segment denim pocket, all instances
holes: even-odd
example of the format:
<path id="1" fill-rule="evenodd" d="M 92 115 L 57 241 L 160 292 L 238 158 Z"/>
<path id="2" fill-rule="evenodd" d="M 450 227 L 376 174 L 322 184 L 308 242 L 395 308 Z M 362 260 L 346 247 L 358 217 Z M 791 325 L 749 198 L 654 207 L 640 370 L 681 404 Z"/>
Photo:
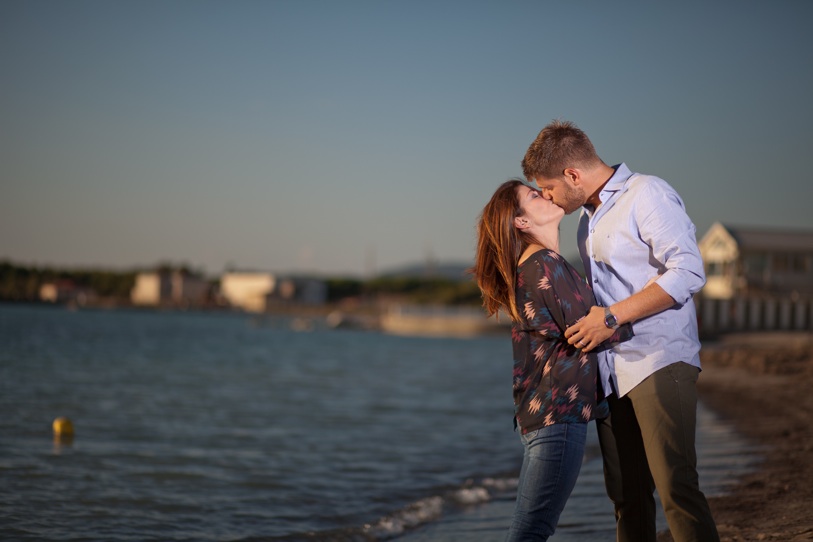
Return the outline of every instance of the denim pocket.
<path id="1" fill-rule="evenodd" d="M 531 442 L 536 438 L 537 438 L 539 434 L 542 429 L 537 429 L 520 435 L 521 440 L 524 445 L 528 445 Z"/>

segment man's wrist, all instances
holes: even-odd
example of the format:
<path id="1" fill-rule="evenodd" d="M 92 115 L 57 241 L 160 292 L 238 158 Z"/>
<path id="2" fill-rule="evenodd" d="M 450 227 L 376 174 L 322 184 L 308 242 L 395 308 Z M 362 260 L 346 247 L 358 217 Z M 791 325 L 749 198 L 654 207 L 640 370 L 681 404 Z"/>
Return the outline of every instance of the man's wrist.
<path id="1" fill-rule="evenodd" d="M 615 315 L 613 315 L 609 307 L 604 307 L 604 323 L 607 328 L 614 330 L 618 329 L 619 325 L 618 321 Z"/>

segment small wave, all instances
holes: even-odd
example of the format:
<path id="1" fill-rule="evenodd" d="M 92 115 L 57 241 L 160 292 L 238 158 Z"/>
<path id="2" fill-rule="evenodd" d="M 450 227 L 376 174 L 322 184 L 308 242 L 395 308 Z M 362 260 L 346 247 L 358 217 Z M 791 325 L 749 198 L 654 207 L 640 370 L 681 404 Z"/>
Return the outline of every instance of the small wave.
<path id="1" fill-rule="evenodd" d="M 374 523 L 365 525 L 362 530 L 364 535 L 374 540 L 387 540 L 393 538 L 437 520 L 450 508 L 457 508 L 480 505 L 491 501 L 496 496 L 516 489 L 518 482 L 516 477 L 508 478 L 486 478 L 479 481 L 469 479 L 461 487 L 449 490 L 441 495 L 437 495 L 425 498 L 412 503 L 400 510 L 386 516 Z"/>
<path id="2" fill-rule="evenodd" d="M 455 502 L 466 505 L 477 504 L 488 502 L 491 498 L 491 497 L 488 491 L 485 487 L 478 487 L 474 488 L 467 488 L 458 490 L 451 494 Z"/>
<path id="3" fill-rule="evenodd" d="M 385 540 L 404 533 L 406 530 L 410 530 L 421 525 L 437 519 L 441 516 L 444 505 L 444 499 L 439 496 L 434 496 L 412 503 L 398 512 L 382 518 L 374 524 L 365 525 L 363 529 L 366 535 L 371 535 L 378 540 Z"/>
<path id="4" fill-rule="evenodd" d="M 452 488 L 431 496 L 420 499 L 371 523 L 358 527 L 342 528 L 319 532 L 295 533 L 271 539 L 280 542 L 330 541 L 335 542 L 376 542 L 389 540 L 439 520 L 446 514 L 473 506 L 479 506 L 516 490 L 519 479 L 514 475 L 510 477 L 488 477 L 480 480 L 468 479 L 458 487 Z M 253 542 L 254 539 L 245 539 L 240 542 Z"/>
<path id="5" fill-rule="evenodd" d="M 515 476 L 511 477 L 491 478 L 483 478 L 482 485 L 494 492 L 504 493 L 511 492 L 515 492 L 518 487 L 519 479 Z"/>

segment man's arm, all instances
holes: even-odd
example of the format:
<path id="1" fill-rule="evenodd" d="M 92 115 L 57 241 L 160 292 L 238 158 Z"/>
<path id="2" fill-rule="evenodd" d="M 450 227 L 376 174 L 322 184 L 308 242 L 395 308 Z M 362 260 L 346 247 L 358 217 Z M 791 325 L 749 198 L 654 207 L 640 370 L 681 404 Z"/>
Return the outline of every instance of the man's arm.
<path id="1" fill-rule="evenodd" d="M 610 306 L 610 311 L 616 318 L 618 324 L 631 323 L 635 321 L 668 309 L 676 304 L 675 300 L 655 282 L 651 282 L 642 290 L 621 301 Z M 594 306 L 584 318 L 566 330 L 565 335 L 569 343 L 575 345 L 580 342 L 582 350 L 586 352 L 594 348 L 606 340 L 613 334 L 614 330 L 604 324 L 605 311 L 603 307 Z"/>
<path id="2" fill-rule="evenodd" d="M 658 178 L 641 185 L 636 194 L 636 203 L 633 213 L 641 240 L 649 247 L 651 256 L 663 266 L 639 291 L 613 304 L 610 308 L 618 323 L 631 323 L 668 309 L 677 304 L 684 304 L 703 286 L 705 279 L 703 264 L 695 238 L 695 229 L 678 194 L 666 183 Z M 604 325 L 604 307 L 593 307 L 582 321 L 566 330 L 565 335 L 572 344 L 583 343 L 583 350 L 590 350 L 612 335 L 613 330 Z"/>

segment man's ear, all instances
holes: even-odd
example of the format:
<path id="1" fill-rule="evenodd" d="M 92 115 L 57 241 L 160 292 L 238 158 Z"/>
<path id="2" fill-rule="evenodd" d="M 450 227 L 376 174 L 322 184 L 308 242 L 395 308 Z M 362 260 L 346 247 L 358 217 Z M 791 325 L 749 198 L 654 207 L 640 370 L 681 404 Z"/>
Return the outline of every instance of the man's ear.
<path id="1" fill-rule="evenodd" d="M 582 184 L 582 175 L 580 170 L 576 168 L 565 168 L 563 173 L 567 181 L 568 181 L 575 186 L 578 186 Z"/>

